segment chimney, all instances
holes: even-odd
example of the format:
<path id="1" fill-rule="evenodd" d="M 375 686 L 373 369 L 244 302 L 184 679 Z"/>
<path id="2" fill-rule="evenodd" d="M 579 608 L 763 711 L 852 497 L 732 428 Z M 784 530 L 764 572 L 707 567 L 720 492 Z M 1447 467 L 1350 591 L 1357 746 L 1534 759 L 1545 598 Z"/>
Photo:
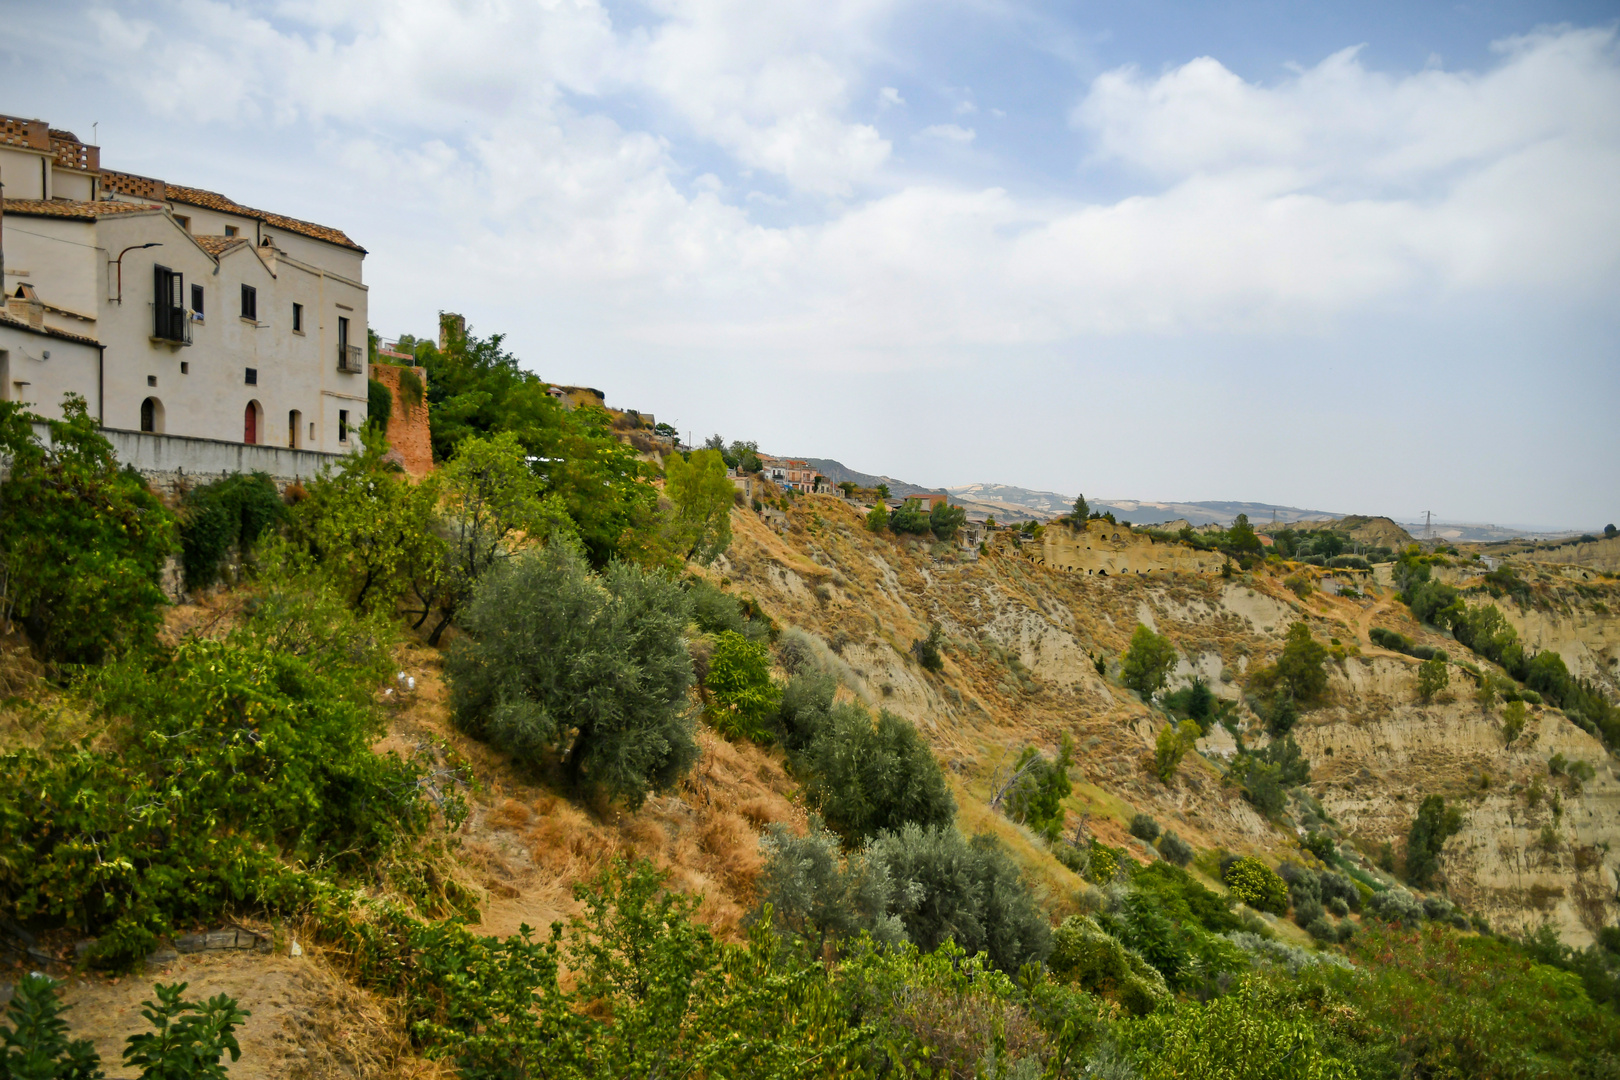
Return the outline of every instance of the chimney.
<path id="1" fill-rule="evenodd" d="M 31 285 L 20 284 L 14 295 L 7 297 L 6 309 L 11 318 L 28 323 L 32 327 L 38 329 L 43 328 L 44 320 L 44 306 Z"/>
<path id="2" fill-rule="evenodd" d="M 440 311 L 440 329 L 438 346 L 440 353 L 449 352 L 452 344 L 459 344 L 464 342 L 466 332 L 464 315 Z"/>

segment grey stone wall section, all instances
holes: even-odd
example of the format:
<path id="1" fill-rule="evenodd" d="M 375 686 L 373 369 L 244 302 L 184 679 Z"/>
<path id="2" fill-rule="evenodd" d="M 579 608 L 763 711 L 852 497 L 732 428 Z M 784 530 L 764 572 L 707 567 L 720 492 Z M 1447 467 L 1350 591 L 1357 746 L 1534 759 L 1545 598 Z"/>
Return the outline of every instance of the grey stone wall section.
<path id="1" fill-rule="evenodd" d="M 120 463 L 132 466 L 155 486 L 173 491 L 231 474 L 259 471 L 270 475 L 280 489 L 297 480 L 307 480 L 330 468 L 336 468 L 347 455 L 276 446 L 245 444 L 205 438 L 105 428 L 100 433 L 109 440 Z M 35 435 L 43 442 L 49 441 L 48 425 L 35 424 Z"/>

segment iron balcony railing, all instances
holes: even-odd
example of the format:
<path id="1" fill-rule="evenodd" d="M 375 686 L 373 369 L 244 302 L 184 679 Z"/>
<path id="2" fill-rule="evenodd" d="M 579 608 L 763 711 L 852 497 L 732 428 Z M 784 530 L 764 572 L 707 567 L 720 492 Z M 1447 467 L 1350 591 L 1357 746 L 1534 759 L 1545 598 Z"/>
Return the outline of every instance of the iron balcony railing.
<path id="1" fill-rule="evenodd" d="M 359 346 L 339 344 L 338 349 L 338 371 L 362 374 L 363 370 L 362 354 Z"/>

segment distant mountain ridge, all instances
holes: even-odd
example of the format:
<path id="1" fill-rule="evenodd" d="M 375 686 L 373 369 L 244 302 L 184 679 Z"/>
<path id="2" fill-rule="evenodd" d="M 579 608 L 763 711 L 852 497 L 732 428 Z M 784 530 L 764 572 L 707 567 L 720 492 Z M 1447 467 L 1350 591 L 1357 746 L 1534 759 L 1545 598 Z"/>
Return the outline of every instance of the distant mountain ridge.
<path id="1" fill-rule="evenodd" d="M 1075 496 L 1002 484 L 980 483 L 941 488 L 927 488 L 889 476 L 858 472 L 833 459 L 810 458 L 803 459 L 834 484 L 849 481 L 868 489 L 885 483 L 893 496 L 901 498 L 928 493 L 944 493 L 968 510 L 971 517 L 993 516 L 999 521 L 1044 520 L 1070 512 Z M 1110 512 L 1135 524 L 1152 524 L 1183 519 L 1194 525 L 1214 524 L 1229 525 L 1239 513 L 1247 513 L 1255 525 L 1331 519 L 1343 516 L 1336 513 L 1254 502 L 1223 501 L 1179 502 L 1136 500 L 1088 499 L 1088 506 L 1099 512 Z"/>
<path id="2" fill-rule="evenodd" d="M 967 510 L 973 520 L 993 515 L 1000 522 L 1042 521 L 1070 512 L 1075 496 L 996 483 L 977 483 L 929 489 L 894 477 L 858 472 L 833 459 L 810 458 L 803 459 L 834 484 L 849 481 L 868 488 L 887 483 L 892 495 L 901 498 L 928 493 L 944 493 Z M 1336 520 L 1346 516 L 1341 513 L 1256 502 L 1236 501 L 1203 501 L 1181 502 L 1087 497 L 1090 508 L 1140 525 L 1185 520 L 1195 526 L 1210 524 L 1229 525 L 1240 512 L 1246 514 L 1255 526 Z M 1576 535 L 1579 530 L 1433 522 L 1432 531 L 1434 538 L 1467 542 L 1485 542 L 1509 539 Z M 1423 523 L 1399 522 L 1412 537 L 1424 536 Z"/>

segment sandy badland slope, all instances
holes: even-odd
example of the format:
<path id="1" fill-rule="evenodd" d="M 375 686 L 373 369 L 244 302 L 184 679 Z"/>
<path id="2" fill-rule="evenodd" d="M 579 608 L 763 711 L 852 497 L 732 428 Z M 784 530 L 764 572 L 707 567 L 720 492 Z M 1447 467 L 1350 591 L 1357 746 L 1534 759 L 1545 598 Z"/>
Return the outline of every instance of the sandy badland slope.
<path id="1" fill-rule="evenodd" d="M 1426 706 L 1416 701 L 1413 659 L 1372 646 L 1367 631 L 1383 625 L 1458 653 L 1456 644 L 1416 625 L 1385 588 L 1362 600 L 1316 594 L 1302 601 L 1272 577 L 1089 577 L 1050 570 L 1011 553 L 970 560 L 947 546 L 867 533 L 853 510 L 836 498 L 795 498 L 782 531 L 739 509 L 732 549 L 705 573 L 731 592 L 753 596 L 781 627 L 796 626 L 823 639 L 851 694 L 911 718 L 925 732 L 953 781 L 965 830 L 994 832 L 1009 844 L 1054 915 L 1072 910 L 1083 882 L 1054 861 L 1027 831 L 988 810 L 985 800 L 996 770 L 1027 743 L 1052 748 L 1067 733 L 1079 748 L 1068 819 L 1107 842 L 1153 857 L 1125 831 L 1132 813 L 1146 811 L 1198 847 L 1303 859 L 1293 821 L 1267 822 L 1222 777 L 1218 764 L 1234 740 L 1218 728 L 1166 786 L 1147 767 L 1162 718 L 1117 684 L 1118 659 L 1138 621 L 1172 637 L 1184 655 L 1176 679 L 1203 678 L 1223 697 L 1236 701 L 1246 671 L 1274 656 L 1290 623 L 1304 617 L 1322 641 L 1337 640 L 1346 656 L 1331 663 L 1330 701 L 1306 716 L 1295 734 L 1314 768 L 1310 791 L 1342 832 L 1371 857 L 1387 842 L 1398 852 L 1418 802 L 1428 792 L 1464 800 L 1468 825 L 1448 845 L 1441 865 L 1452 897 L 1504 929 L 1551 919 L 1569 941 L 1581 943 L 1618 912 L 1614 868 L 1620 858 L 1620 781 L 1599 743 L 1551 708 L 1532 709 L 1529 730 L 1509 749 L 1502 744 L 1500 710 L 1483 711 L 1461 685 Z M 471 764 L 479 782 L 457 854 L 458 872 L 487 895 L 481 929 L 504 936 L 524 923 L 542 928 L 577 911 L 571 890 L 617 854 L 648 856 L 670 870 L 674 884 L 703 896 L 703 916 L 723 934 L 735 935 L 752 903 L 761 831 L 774 821 L 802 829 L 806 809 L 778 752 L 699 733 L 704 756 L 684 783 L 635 812 L 573 803 L 449 724 L 438 651 L 413 643 L 401 647 L 399 665 L 417 679 L 417 691 L 389 705 L 390 732 L 378 749 L 441 739 Z M 242 1033 L 256 1063 L 244 1076 L 424 1076 L 438 1069 L 413 1055 L 390 1005 L 347 987 L 316 948 L 298 958 L 249 954 L 184 958 L 166 972 L 210 993 L 226 988 L 256 1013 Z M 1582 660 L 1590 671 L 1614 667 L 1620 598 L 1556 612 L 1507 610 L 1527 636 Z M 75 1026 L 115 1051 L 158 971 L 141 978 L 79 977 L 69 992 Z M 949 638 L 944 672 L 930 676 L 913 660 L 909 646 L 935 622 Z M 1578 792 L 1546 773 L 1554 752 L 1593 762 L 1598 774 Z"/>

